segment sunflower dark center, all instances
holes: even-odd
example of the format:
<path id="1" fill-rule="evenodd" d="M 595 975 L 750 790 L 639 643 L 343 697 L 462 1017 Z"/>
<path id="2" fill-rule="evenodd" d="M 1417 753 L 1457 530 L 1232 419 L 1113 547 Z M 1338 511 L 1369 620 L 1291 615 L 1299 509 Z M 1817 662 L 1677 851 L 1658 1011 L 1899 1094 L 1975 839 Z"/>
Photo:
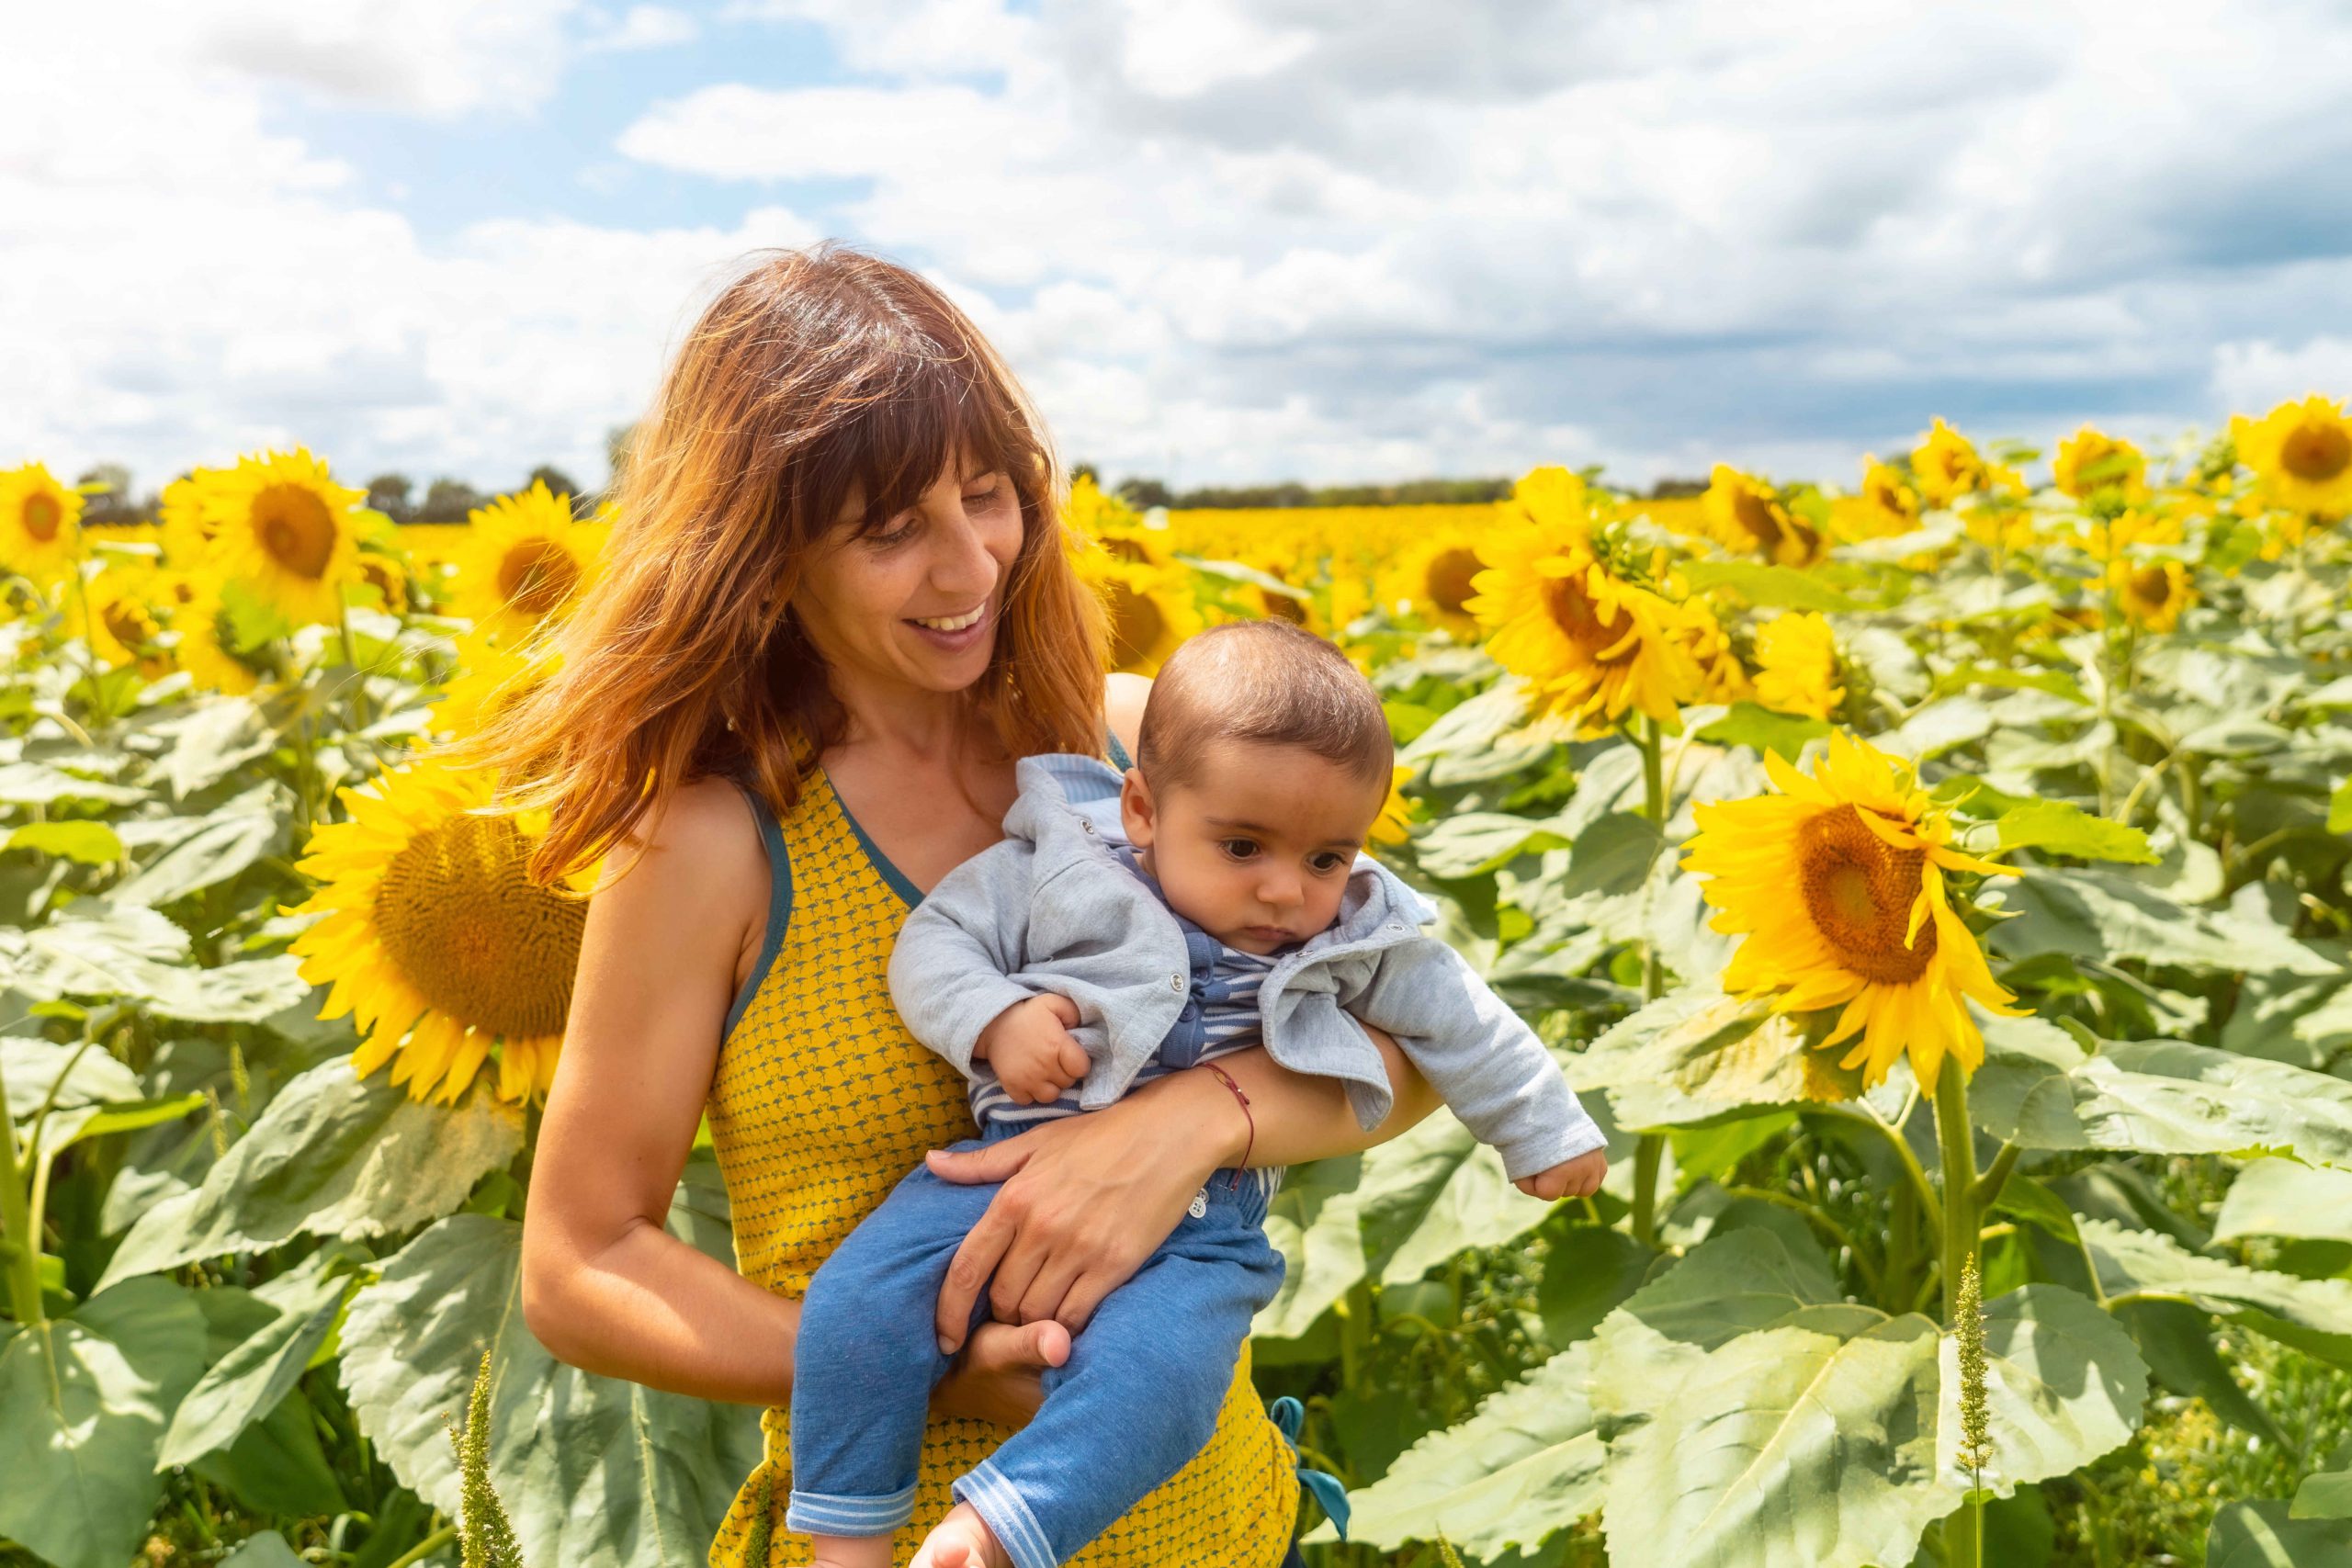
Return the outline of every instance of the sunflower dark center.
<path id="1" fill-rule="evenodd" d="M 1102 539 L 1101 544 L 1105 552 L 1116 559 L 1134 564 L 1149 564 L 1151 558 L 1145 547 L 1139 541 L 1113 534 Z"/>
<path id="2" fill-rule="evenodd" d="M 1921 890 L 1924 850 L 1897 850 L 1874 834 L 1849 804 L 1823 811 L 1807 819 L 1799 830 L 1798 856 L 1802 891 L 1806 909 L 1839 964 L 1875 984 L 1898 985 L 1912 982 L 1926 971 L 1938 947 L 1933 920 L 1925 922 L 1909 946 L 1904 945 L 1910 910 Z"/>
<path id="3" fill-rule="evenodd" d="M 546 540 L 530 540 L 517 545 L 502 558 L 496 581 L 502 602 L 521 614 L 536 618 L 544 617 L 560 606 L 576 589 L 581 574 L 577 559 L 560 545 Z"/>
<path id="4" fill-rule="evenodd" d="M 1600 664 L 1614 665 L 1630 661 L 1637 649 L 1631 648 L 1603 657 L 1603 652 L 1623 638 L 1627 630 L 1623 610 L 1604 621 L 1579 576 L 1546 579 L 1543 590 L 1545 609 L 1555 626 L 1586 655 Z"/>
<path id="5" fill-rule="evenodd" d="M 2153 606 L 2161 607 L 2168 599 L 2170 589 L 2170 578 L 2159 565 L 2141 568 L 2131 576 L 2130 584 L 2132 593 L 2141 601 Z"/>
<path id="6" fill-rule="evenodd" d="M 2352 436 L 2340 423 L 2308 423 L 2298 426 L 2282 443 L 2281 465 L 2297 479 L 2307 483 L 2326 483 L 2343 473 L 2352 463 Z"/>
<path id="7" fill-rule="evenodd" d="M 127 649 L 135 649 L 159 635 L 159 629 L 151 616 L 136 604 L 118 600 L 107 604 L 99 614 L 109 634 Z"/>
<path id="8" fill-rule="evenodd" d="M 1108 584 L 1107 602 L 1110 614 L 1114 666 L 1123 670 L 1140 663 L 1162 638 L 1168 626 L 1164 614 L 1148 595 L 1138 592 L 1123 581 L 1114 581 Z"/>
<path id="9" fill-rule="evenodd" d="M 1424 574 L 1425 593 L 1431 604 L 1447 614 L 1464 615 L 1468 599 L 1474 596 L 1473 581 L 1483 567 L 1475 551 L 1466 547 L 1451 547 L 1439 552 L 1430 560 Z"/>
<path id="10" fill-rule="evenodd" d="M 1782 539 L 1784 533 L 1777 505 L 1768 498 L 1744 490 L 1736 495 L 1734 503 L 1734 514 L 1740 527 L 1767 551 L 1776 548 Z"/>
<path id="11" fill-rule="evenodd" d="M 261 491 L 252 505 L 254 531 L 266 552 L 284 570 L 315 581 L 324 576 L 333 555 L 335 539 L 334 523 L 325 503 L 314 491 L 298 485 L 272 485 Z"/>
<path id="12" fill-rule="evenodd" d="M 51 495 L 36 493 L 28 498 L 23 504 L 21 513 L 24 531 L 35 540 L 44 544 L 53 541 L 62 525 L 63 512 L 59 502 Z"/>
<path id="13" fill-rule="evenodd" d="M 460 817 L 419 834 L 388 866 L 374 905 L 375 920 L 385 953 L 434 1009 L 458 1021 L 507 1037 L 550 1035 L 562 1032 L 586 914 L 586 903 L 562 900 L 526 877 L 526 840 L 508 818 Z"/>

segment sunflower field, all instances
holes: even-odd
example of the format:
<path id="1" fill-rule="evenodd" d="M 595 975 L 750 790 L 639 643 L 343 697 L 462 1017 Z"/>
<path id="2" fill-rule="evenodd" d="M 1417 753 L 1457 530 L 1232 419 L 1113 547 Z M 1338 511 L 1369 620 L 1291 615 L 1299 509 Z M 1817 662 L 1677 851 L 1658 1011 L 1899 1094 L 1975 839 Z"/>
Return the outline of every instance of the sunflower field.
<path id="1" fill-rule="evenodd" d="M 1433 897 L 1452 941 L 1538 1029 L 1612 1141 L 1604 1191 L 1548 1207 L 1513 1192 L 1498 1160 L 1444 1113 L 1366 1155 L 1293 1169 L 1269 1224 L 1289 1268 L 1253 1347 L 1261 1392 L 1300 1402 L 1302 1461 L 1332 1476 L 1304 1549 L 1317 1567 L 2336 1565 L 2352 1562 L 2352 419 L 2316 395 L 2159 451 L 2084 429 L 2050 454 L 1976 443 L 1940 422 L 1845 489 L 1716 468 L 1703 497 L 1652 502 L 1544 467 L 1495 505 L 1136 513 L 1082 480 L 1069 498 L 1070 549 L 1110 610 L 1117 666 L 1148 673 L 1191 631 L 1231 616 L 1287 616 L 1347 648 L 1386 698 L 1400 764 L 1376 852 Z M 0 473 L 1 807 L 0 1564 L 401 1567 L 497 1561 L 580 1568 L 696 1562 L 760 1446 L 755 1414 L 591 1376 L 553 1360 L 522 1325 L 517 1245 L 537 1110 L 558 1065 L 583 907 L 523 874 L 537 820 L 467 814 L 492 784 L 418 755 L 548 671 L 543 637 L 594 585 L 613 518 L 534 486 L 446 527 L 393 525 L 307 451 L 258 453 L 174 483 L 153 525 L 83 528 L 84 496 L 36 463 Z M 673 1233 L 731 1262 L 725 1190 L 699 1148 L 672 1204 Z"/>

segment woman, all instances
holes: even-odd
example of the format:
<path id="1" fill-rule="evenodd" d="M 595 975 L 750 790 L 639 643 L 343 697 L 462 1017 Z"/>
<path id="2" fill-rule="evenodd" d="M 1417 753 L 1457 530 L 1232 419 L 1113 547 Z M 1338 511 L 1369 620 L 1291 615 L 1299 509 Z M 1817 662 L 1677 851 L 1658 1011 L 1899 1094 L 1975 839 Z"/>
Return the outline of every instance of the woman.
<path id="1" fill-rule="evenodd" d="M 764 1404 L 765 1461 L 741 1488 L 711 1551 L 718 1565 L 803 1563 L 806 1549 L 783 1530 L 797 1303 L 816 1266 L 916 1160 L 972 1131 L 959 1077 L 907 1035 L 888 1000 L 884 965 L 904 912 L 952 867 L 998 839 L 1019 756 L 1057 750 L 1126 758 L 1148 682 L 1102 675 L 1102 616 L 1065 555 L 1051 450 L 1019 387 L 966 317 L 922 278 L 881 260 L 831 246 L 762 255 L 712 301 L 676 355 L 625 464 L 606 575 L 557 636 L 560 668 L 501 714 L 477 743 L 518 803 L 551 809 L 535 876 L 606 853 L 585 931 L 562 1056 L 537 1146 L 525 1232 L 522 1294 L 528 1325 L 554 1354 L 582 1368 L 697 1396 Z M 1053 1123 L 993 1149 L 933 1162 L 951 1179 L 1004 1183 L 952 1270 L 937 1308 L 944 1342 L 955 1349 L 981 1289 L 994 1309 L 935 1396 L 915 1522 L 924 1528 L 947 1508 L 946 1484 L 1037 1407 L 1039 1371 L 1177 1223 L 1209 1171 L 1239 1161 L 1275 1166 L 1354 1151 L 1404 1129 L 1435 1103 L 1392 1042 L 1378 1036 L 1398 1089 L 1396 1114 L 1370 1135 L 1358 1129 L 1337 1081 L 1292 1077 L 1254 1051 L 1227 1061 L 1249 1104 L 1204 1072 L 1181 1072 L 1102 1112 Z M 1250 1388 L 1245 1353 L 1211 1443 L 1074 1562 L 1088 1564 L 1269 1568 L 1284 1559 L 1296 1506 L 1293 1456 Z M 663 1232 L 672 1192 L 706 1113 L 732 1204 L 739 1273 Z"/>

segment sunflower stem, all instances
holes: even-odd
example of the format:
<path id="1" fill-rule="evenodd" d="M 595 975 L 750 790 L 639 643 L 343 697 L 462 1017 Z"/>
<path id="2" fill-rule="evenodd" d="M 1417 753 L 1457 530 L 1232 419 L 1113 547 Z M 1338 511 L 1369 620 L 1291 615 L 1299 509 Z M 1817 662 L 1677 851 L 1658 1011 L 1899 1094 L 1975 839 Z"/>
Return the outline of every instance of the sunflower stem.
<path id="1" fill-rule="evenodd" d="M 28 1173 L 20 1162 L 13 1120 L 0 1112 L 0 1242 L 6 1245 L 5 1273 L 10 1314 L 20 1325 L 38 1325 L 44 1319 L 40 1287 L 40 1238 L 32 1227 L 28 1190 Z M 5 1075 L 0 1075 L 0 1107 L 6 1103 Z M 28 1146 L 22 1156 L 29 1162 L 35 1152 Z"/>
<path id="2" fill-rule="evenodd" d="M 1659 1171 L 1664 1149 L 1664 1135 L 1657 1133 L 1642 1133 L 1636 1141 L 1634 1193 L 1630 1225 L 1634 1238 L 1646 1247 L 1657 1246 L 1656 1209 Z M 1657 719 L 1645 716 L 1636 733 L 1644 764 L 1645 814 L 1658 832 L 1658 844 L 1662 851 L 1667 816 L 1667 798 L 1664 779 L 1661 730 Z M 1654 935 L 1644 936 L 1644 1001 L 1658 999 L 1665 988 L 1662 962 Z"/>
<path id="3" fill-rule="evenodd" d="M 1943 1244 L 1940 1271 L 1946 1323 L 1957 1328 L 1963 1305 L 1963 1275 L 1974 1275 L 1979 1214 L 1973 1139 L 1969 1114 L 1965 1074 L 1955 1052 L 1945 1052 L 1934 1098 L 1944 1185 Z M 1974 1511 L 1964 1506 L 1945 1519 L 1946 1561 L 1955 1564 L 1972 1564 L 1978 1560 L 1978 1519 Z"/>
<path id="4" fill-rule="evenodd" d="M 351 669 L 351 685 L 346 695 L 347 728 L 354 735 L 365 728 L 367 722 L 365 672 L 360 669 L 355 637 L 349 621 L 348 604 L 338 605 L 338 622 L 341 642 L 346 665 Z"/>
<path id="5" fill-rule="evenodd" d="M 85 577 L 85 557 L 78 546 L 71 574 L 75 600 L 80 614 L 82 631 L 81 641 L 85 681 L 88 686 L 90 709 L 96 718 L 98 728 L 103 731 L 110 722 L 97 665 L 93 623 Z"/>

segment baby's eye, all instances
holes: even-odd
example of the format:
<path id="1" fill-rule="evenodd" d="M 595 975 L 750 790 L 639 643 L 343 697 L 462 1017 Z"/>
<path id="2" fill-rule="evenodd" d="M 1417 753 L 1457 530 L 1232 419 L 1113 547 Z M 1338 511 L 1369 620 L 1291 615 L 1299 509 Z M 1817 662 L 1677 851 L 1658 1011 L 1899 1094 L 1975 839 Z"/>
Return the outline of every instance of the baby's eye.
<path id="1" fill-rule="evenodd" d="M 1246 839 L 1228 839 L 1221 841 L 1221 847 L 1235 859 L 1249 859 L 1257 852 L 1257 846 L 1253 840 Z"/>
<path id="2" fill-rule="evenodd" d="M 1328 874 L 1351 863 L 1350 860 L 1334 852 L 1317 856 L 1312 863 L 1319 874 Z"/>

